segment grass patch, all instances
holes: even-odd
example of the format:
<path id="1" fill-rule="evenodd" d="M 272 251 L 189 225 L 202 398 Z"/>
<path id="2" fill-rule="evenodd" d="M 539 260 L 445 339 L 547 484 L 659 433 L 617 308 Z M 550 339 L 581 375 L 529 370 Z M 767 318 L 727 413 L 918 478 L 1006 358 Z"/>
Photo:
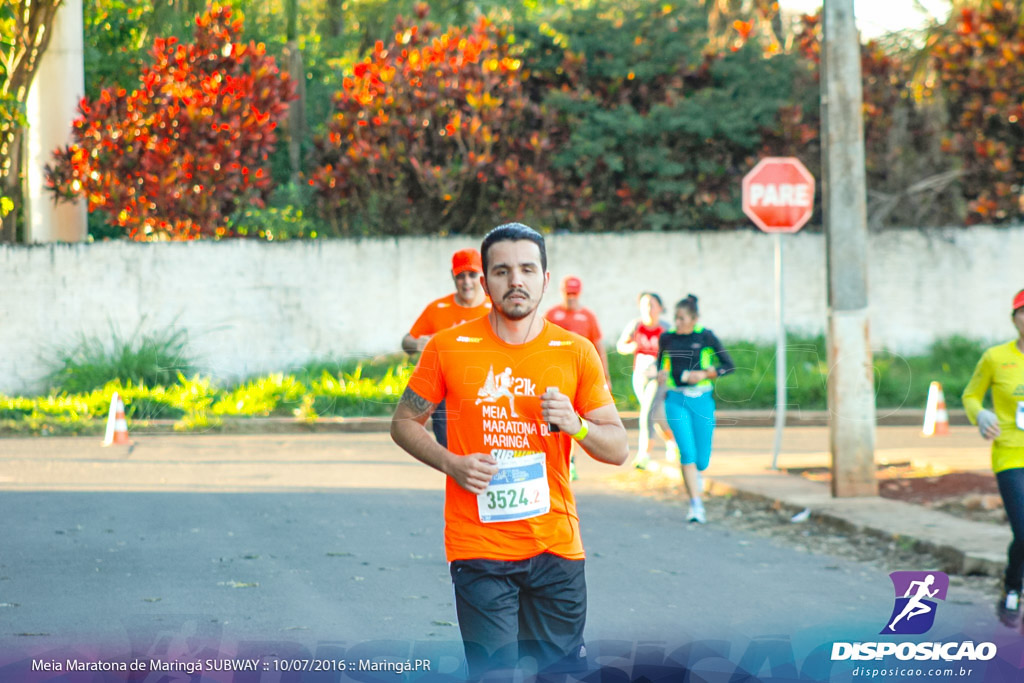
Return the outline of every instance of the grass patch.
<path id="1" fill-rule="evenodd" d="M 112 328 L 109 345 L 98 337 L 82 337 L 72 346 L 58 350 L 50 364 L 53 368 L 45 379 L 52 392 L 73 394 L 94 391 L 117 379 L 126 384 L 157 387 L 175 384 L 179 376 L 192 374 L 194 363 L 186 353 L 187 333 L 183 330 L 166 330 L 143 334 L 137 330 L 128 338 L 122 337 Z"/>
<path id="2" fill-rule="evenodd" d="M 40 397 L 0 397 L 0 434 L 101 434 L 113 392 L 118 392 L 124 400 L 129 421 L 173 420 L 176 431 L 203 431 L 221 428 L 226 418 L 263 417 L 292 417 L 312 423 L 323 417 L 357 418 L 389 416 L 393 411 L 414 368 L 403 354 L 311 362 L 286 373 L 277 373 L 251 378 L 229 386 L 221 386 L 211 378 L 178 370 L 169 378 L 169 364 L 185 367 L 184 336 L 177 334 L 139 339 L 138 349 L 150 349 L 142 353 L 118 352 L 115 357 L 89 363 L 84 350 L 60 366 L 60 388 Z M 910 358 L 882 351 L 874 354 L 876 407 L 889 410 L 907 407 L 924 409 L 930 381 L 941 381 L 949 408 L 961 407 L 960 396 L 984 347 L 979 343 L 957 337 L 936 342 L 926 354 Z M 716 383 L 716 400 L 720 410 L 773 408 L 775 400 L 775 349 L 771 346 L 740 342 L 724 342 L 735 362 L 737 371 Z M 826 410 L 829 365 L 824 337 L 793 337 L 787 345 L 787 404 L 807 410 Z M 613 395 L 620 410 L 639 409 L 631 386 L 632 358 L 609 352 L 609 364 Z M 121 351 L 134 345 L 120 342 Z"/>
<path id="3" fill-rule="evenodd" d="M 961 395 L 984 349 L 982 343 L 960 337 L 953 337 L 933 343 L 925 355 L 909 357 L 882 350 L 873 353 L 874 381 L 877 407 L 890 410 L 909 407 L 924 409 L 929 386 L 932 381 L 941 381 L 948 408 L 962 408 Z M 719 410 L 769 409 L 775 407 L 776 377 L 774 345 L 764 345 L 741 341 L 722 341 L 736 365 L 736 371 L 716 382 L 715 397 Z M 786 359 L 787 407 L 805 410 L 827 410 L 827 384 L 830 368 L 825 336 L 790 335 L 787 340 Z M 628 358 L 612 353 L 609 357 L 614 394 L 620 409 L 638 409 L 632 393 Z M 627 360 L 625 365 L 617 360 L 618 369 L 612 369 L 612 356 Z"/>

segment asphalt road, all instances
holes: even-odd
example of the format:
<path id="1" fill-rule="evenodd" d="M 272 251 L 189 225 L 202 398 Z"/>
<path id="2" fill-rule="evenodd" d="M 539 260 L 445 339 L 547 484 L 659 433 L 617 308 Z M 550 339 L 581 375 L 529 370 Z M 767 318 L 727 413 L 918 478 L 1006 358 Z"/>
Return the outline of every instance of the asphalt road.
<path id="1" fill-rule="evenodd" d="M 160 658 L 167 661 L 272 656 L 307 661 L 379 655 L 430 660 L 433 674 L 460 672 L 461 652 L 442 540 L 443 477 L 400 452 L 384 434 L 290 436 L 137 436 L 135 448 L 101 448 L 95 439 L 0 439 L 0 681 L 17 680 L 33 660 Z M 709 650 L 702 663 L 728 680 L 737 661 L 775 674 L 824 665 L 821 654 L 836 640 L 876 640 L 893 607 L 893 586 L 884 570 L 839 558 L 813 555 L 714 525 L 685 525 L 679 508 L 616 488 L 617 469 L 584 459 L 576 489 L 588 559 L 589 611 L 587 632 L 592 658 L 663 661 L 668 652 Z M 995 626 L 987 599 L 954 581 L 928 639 L 1020 640 L 1020 636 Z M 292 673 L 265 669 L 259 674 L 225 674 L 208 672 L 185 680 L 298 680 Z M 301 680 L 336 680 L 348 674 L 326 673 Z M 173 680 L 151 672 L 134 680 Z M 728 451 L 727 430 L 721 430 L 720 446 Z M 823 669 L 820 680 L 839 680 Z"/>

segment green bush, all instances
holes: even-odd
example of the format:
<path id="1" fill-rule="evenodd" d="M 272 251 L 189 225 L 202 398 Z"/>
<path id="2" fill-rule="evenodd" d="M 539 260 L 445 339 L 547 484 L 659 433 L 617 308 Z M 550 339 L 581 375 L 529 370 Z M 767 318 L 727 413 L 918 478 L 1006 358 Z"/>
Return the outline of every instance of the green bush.
<path id="1" fill-rule="evenodd" d="M 100 389 L 112 381 L 152 387 L 174 385 L 180 374 L 192 372 L 194 363 L 186 351 L 187 333 L 183 330 L 170 329 L 144 334 L 137 330 L 127 339 L 121 337 L 118 331 L 111 329 L 109 345 L 99 337 L 81 337 L 75 345 L 56 351 L 50 364 L 52 368 L 45 381 L 53 393 L 81 393 Z"/>
<path id="2" fill-rule="evenodd" d="M 281 373 L 278 373 L 252 380 L 221 396 L 213 405 L 211 411 L 215 416 L 278 416 L 291 415 L 307 392 L 306 387 L 292 376 L 285 376 Z"/>
<path id="3" fill-rule="evenodd" d="M 410 363 L 404 361 L 398 365 L 388 368 L 383 376 L 376 379 L 362 376 L 362 366 L 358 366 L 354 372 L 345 375 L 337 376 L 324 372 L 319 380 L 313 382 L 312 386 L 316 398 L 315 409 L 319 415 L 338 415 L 352 417 L 365 417 L 391 415 L 410 377 L 413 367 Z"/>

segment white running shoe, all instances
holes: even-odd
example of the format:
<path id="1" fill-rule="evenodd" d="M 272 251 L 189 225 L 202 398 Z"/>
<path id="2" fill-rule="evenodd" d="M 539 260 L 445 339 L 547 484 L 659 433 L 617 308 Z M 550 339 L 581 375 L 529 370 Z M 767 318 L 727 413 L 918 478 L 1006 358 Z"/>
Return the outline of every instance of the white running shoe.
<path id="1" fill-rule="evenodd" d="M 704 507 L 702 501 L 698 500 L 692 500 L 690 504 L 687 521 L 691 523 L 706 524 L 706 516 Z"/>
<path id="2" fill-rule="evenodd" d="M 1012 628 L 1016 628 L 1020 625 L 1021 615 L 1021 592 L 1018 590 L 1005 590 L 997 606 L 997 615 L 999 619 L 1003 624 Z"/>
<path id="3" fill-rule="evenodd" d="M 650 462 L 650 455 L 646 452 L 638 452 L 638 453 L 634 461 L 634 466 L 636 469 L 645 470 L 649 468 Z"/>

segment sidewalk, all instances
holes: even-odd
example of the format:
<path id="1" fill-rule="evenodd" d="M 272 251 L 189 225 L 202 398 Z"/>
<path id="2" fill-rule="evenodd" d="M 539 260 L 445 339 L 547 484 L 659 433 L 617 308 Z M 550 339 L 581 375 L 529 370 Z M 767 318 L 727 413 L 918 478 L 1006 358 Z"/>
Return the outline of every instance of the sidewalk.
<path id="1" fill-rule="evenodd" d="M 265 434 L 270 433 L 369 433 L 388 432 L 390 425 L 390 416 L 368 417 L 321 417 L 312 423 L 293 417 L 241 418 L 231 416 L 222 418 L 223 424 L 217 431 L 223 433 Z M 718 426 L 727 427 L 773 427 L 775 423 L 774 411 L 770 410 L 718 410 Z M 912 409 L 880 409 L 877 414 L 877 425 L 882 426 L 920 426 L 923 422 L 924 410 Z M 817 426 L 828 426 L 829 411 L 789 409 L 786 416 L 786 425 L 792 427 Z M 140 423 L 142 430 L 148 433 L 173 433 L 176 421 L 168 419 L 152 419 Z M 619 414 L 627 429 L 636 429 L 638 424 L 638 411 L 624 411 Z M 964 426 L 969 424 L 964 412 L 960 410 L 949 410 L 950 425 Z M 105 419 L 97 421 L 97 428 L 106 423 Z"/>
<path id="2" fill-rule="evenodd" d="M 826 468 L 830 466 L 828 427 L 805 427 L 785 430 L 779 462 L 780 471 L 771 469 L 774 429 L 717 429 L 714 456 L 705 476 L 710 492 L 758 498 L 773 502 L 795 513 L 808 509 L 812 517 L 849 530 L 902 540 L 943 559 L 946 570 L 952 573 L 1002 576 L 1011 535 L 1008 525 L 966 520 L 920 505 L 878 497 L 856 498 L 832 498 L 829 484 L 785 472 L 807 468 Z M 987 444 L 980 439 L 974 427 L 954 425 L 949 436 L 924 437 L 915 428 L 879 426 L 876 433 L 876 461 L 879 465 L 904 463 L 939 474 L 953 472 L 978 472 L 991 476 Z M 666 476 L 679 477 L 670 469 Z"/>

